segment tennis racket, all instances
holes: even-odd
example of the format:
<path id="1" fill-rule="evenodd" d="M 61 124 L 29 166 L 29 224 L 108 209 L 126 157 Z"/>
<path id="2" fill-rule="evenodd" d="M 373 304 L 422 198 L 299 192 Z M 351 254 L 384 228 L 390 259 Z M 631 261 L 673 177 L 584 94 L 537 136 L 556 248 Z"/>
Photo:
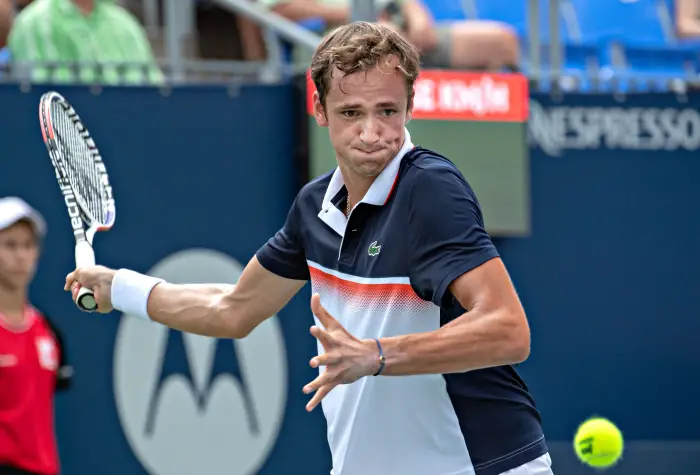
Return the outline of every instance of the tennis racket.
<path id="1" fill-rule="evenodd" d="M 68 213 L 75 240 L 75 255 L 76 269 L 95 265 L 95 256 L 92 244 L 96 232 L 109 230 L 115 222 L 115 205 L 107 172 L 100 154 L 93 140 L 74 109 L 59 93 L 51 91 L 42 95 L 40 101 L 39 112 L 42 135 L 60 187 Z M 92 312 L 98 309 L 93 290 L 83 287 L 79 291 L 76 301 L 77 306 L 83 311 Z"/>

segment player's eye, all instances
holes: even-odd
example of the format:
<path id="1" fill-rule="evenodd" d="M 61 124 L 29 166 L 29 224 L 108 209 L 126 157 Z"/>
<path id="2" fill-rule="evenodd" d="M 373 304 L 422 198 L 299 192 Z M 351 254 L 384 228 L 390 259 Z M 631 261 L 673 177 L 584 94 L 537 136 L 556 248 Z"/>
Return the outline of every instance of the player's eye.
<path id="1" fill-rule="evenodd" d="M 344 110 L 346 111 L 342 111 L 341 113 L 344 117 L 351 118 L 357 117 L 357 111 L 353 110 Z"/>
<path id="2" fill-rule="evenodd" d="M 384 116 L 389 117 L 393 115 L 397 112 L 395 109 L 384 109 L 382 112 Z"/>

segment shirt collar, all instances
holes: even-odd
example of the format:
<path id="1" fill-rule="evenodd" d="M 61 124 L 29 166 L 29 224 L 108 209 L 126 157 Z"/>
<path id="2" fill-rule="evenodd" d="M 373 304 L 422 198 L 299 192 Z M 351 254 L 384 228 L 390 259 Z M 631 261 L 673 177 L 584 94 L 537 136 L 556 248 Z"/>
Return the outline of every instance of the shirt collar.
<path id="1" fill-rule="evenodd" d="M 402 159 L 414 147 L 409 133 L 406 128 L 404 131 L 404 143 L 398 152 L 377 177 L 365 195 L 358 203 L 365 203 L 378 206 L 382 206 L 386 203 L 390 196 L 395 184 Z M 344 181 L 339 167 L 337 167 L 334 172 L 323 199 L 319 218 L 341 235 L 343 235 L 345 230 L 346 220 L 344 213 L 333 204 L 332 200 L 344 186 Z"/>

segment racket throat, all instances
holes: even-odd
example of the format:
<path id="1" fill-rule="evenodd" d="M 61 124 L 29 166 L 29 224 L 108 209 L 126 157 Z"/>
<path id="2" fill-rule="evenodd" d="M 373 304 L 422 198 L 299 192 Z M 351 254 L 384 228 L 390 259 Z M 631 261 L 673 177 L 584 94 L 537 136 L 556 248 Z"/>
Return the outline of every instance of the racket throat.
<path id="1" fill-rule="evenodd" d="M 98 229 L 94 227 L 91 227 L 84 231 L 84 238 L 90 246 L 92 249 L 93 240 L 95 235 L 98 230 Z"/>

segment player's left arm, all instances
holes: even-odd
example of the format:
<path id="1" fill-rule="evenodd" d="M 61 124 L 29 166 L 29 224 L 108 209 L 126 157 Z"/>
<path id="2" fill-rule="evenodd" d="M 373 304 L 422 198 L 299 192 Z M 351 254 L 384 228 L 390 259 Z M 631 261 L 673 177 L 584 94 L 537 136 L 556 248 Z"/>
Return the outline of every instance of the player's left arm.
<path id="1" fill-rule="evenodd" d="M 414 183 L 408 233 L 411 250 L 411 281 L 414 288 L 420 295 L 438 305 L 449 305 L 455 298 L 467 312 L 434 331 L 380 339 L 385 353 L 386 363 L 383 375 L 434 374 L 460 372 L 522 362 L 530 355 L 530 334 L 525 312 L 502 260 L 485 229 L 479 204 L 471 189 L 459 174 L 449 167 L 436 170 L 423 170 Z"/>
<path id="2" fill-rule="evenodd" d="M 386 359 L 384 375 L 437 374 L 460 372 L 490 367 L 519 363 L 528 358 L 530 350 L 530 333 L 526 317 L 501 258 L 494 258 L 459 277 L 450 285 L 449 290 L 468 312 L 433 332 L 412 334 L 381 339 Z"/>

